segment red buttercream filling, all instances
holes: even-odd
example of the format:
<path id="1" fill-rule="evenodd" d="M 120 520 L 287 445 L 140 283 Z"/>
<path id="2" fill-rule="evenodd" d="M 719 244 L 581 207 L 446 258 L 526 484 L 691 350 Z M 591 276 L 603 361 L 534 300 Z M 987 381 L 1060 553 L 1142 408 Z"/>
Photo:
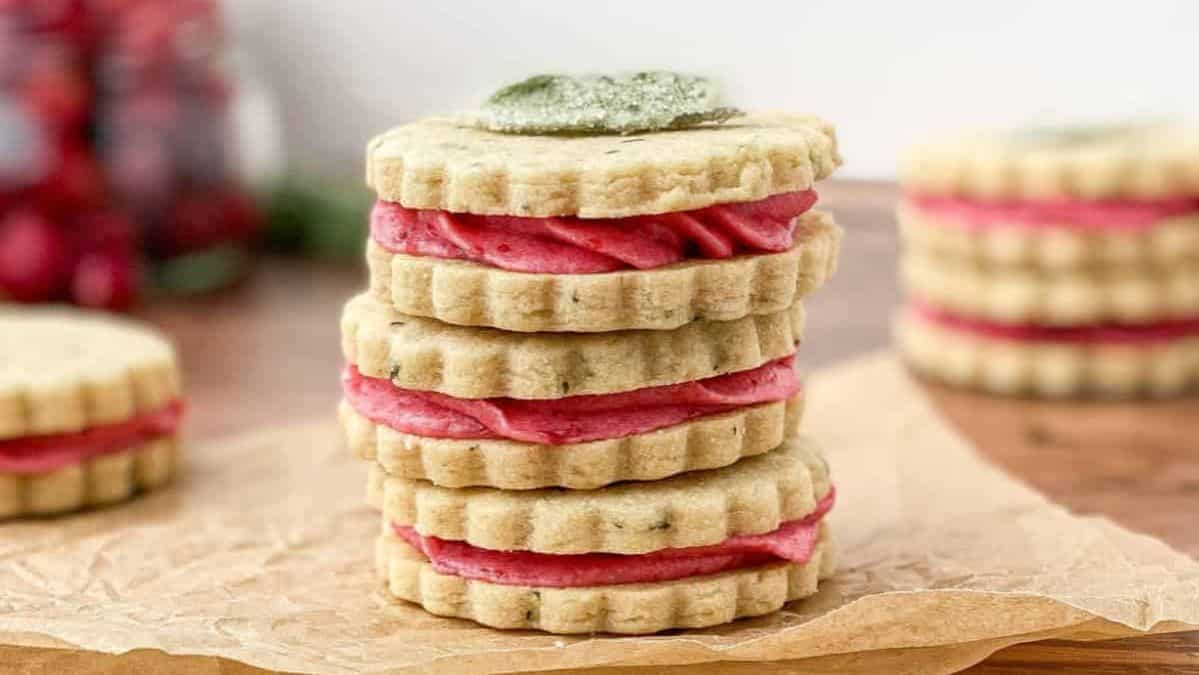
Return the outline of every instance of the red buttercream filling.
<path id="1" fill-rule="evenodd" d="M 14 474 L 36 474 L 49 472 L 99 456 L 129 449 L 133 446 L 175 433 L 181 423 L 185 406 L 180 399 L 159 410 L 142 414 L 121 422 L 94 426 L 78 432 L 22 437 L 0 441 L 0 472 Z"/>
<path id="2" fill-rule="evenodd" d="M 507 439 L 532 443 L 560 445 L 629 436 L 679 424 L 692 419 L 758 404 L 784 400 L 798 393 L 802 386 L 791 356 L 774 361 L 754 369 L 686 383 L 646 388 L 622 393 L 577 396 L 548 400 L 525 400 L 506 398 L 462 399 L 435 392 L 403 389 L 386 379 L 363 376 L 352 364 L 345 368 L 342 379 L 345 399 L 357 412 L 371 421 L 408 434 L 442 438 L 477 439 Z"/>
<path id="3" fill-rule="evenodd" d="M 1139 344 L 1168 341 L 1199 336 L 1199 318 L 1161 321 L 1138 325 L 1110 324 L 1099 324 L 1084 326 L 1050 326 L 1031 324 L 1004 324 L 960 315 L 913 300 L 912 309 L 921 319 L 952 330 L 994 339 L 1017 341 L 1071 343 L 1078 344 Z"/>
<path id="4" fill-rule="evenodd" d="M 476 215 L 435 210 L 408 209 L 394 202 L 378 201 L 371 214 L 371 236 L 378 245 L 391 252 L 418 256 L 468 260 L 511 271 L 556 274 L 600 273 L 626 269 L 652 269 L 694 258 L 719 259 L 747 253 L 781 252 L 792 248 L 796 217 L 809 210 L 818 201 L 815 191 L 784 193 L 753 202 L 723 204 L 690 211 L 622 218 L 530 217 Z"/>
<path id="5" fill-rule="evenodd" d="M 1168 218 L 1191 214 L 1199 214 L 1199 198 L 1180 197 L 1149 201 L 1083 200 L 995 201 L 979 201 L 957 197 L 908 195 L 907 200 L 920 209 L 953 224 L 976 230 L 1007 226 L 1034 227 L 1065 227 L 1081 230 L 1136 230 L 1149 228 Z"/>
<path id="6" fill-rule="evenodd" d="M 394 532 L 412 546 L 423 552 L 437 572 L 496 584 L 561 588 L 667 581 L 784 561 L 801 564 L 810 561 L 819 538 L 819 523 L 835 502 L 835 493 L 831 488 L 812 514 L 800 520 L 786 522 L 776 530 L 765 534 L 736 536 L 714 545 L 667 549 L 636 555 L 597 553 L 559 555 L 520 551 L 498 551 L 479 548 L 464 542 L 420 535 L 413 527 L 393 525 Z"/>

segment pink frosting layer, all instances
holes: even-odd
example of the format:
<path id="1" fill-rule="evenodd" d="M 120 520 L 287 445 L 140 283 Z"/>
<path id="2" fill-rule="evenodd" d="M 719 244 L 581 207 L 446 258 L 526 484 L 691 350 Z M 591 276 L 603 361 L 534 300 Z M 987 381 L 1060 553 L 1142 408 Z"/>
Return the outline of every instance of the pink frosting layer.
<path id="1" fill-rule="evenodd" d="M 978 201 L 956 197 L 908 195 L 907 200 L 921 210 L 963 227 L 978 230 L 1003 226 L 1016 226 L 1032 228 L 1049 227 L 1066 227 L 1079 230 L 1136 230 L 1149 228 L 1168 218 L 1190 214 L 1199 214 L 1199 198 L 1172 198 L 1153 201 L 1111 201 L 1054 200 L 1036 201 Z"/>
<path id="2" fill-rule="evenodd" d="M 1033 324 L 1004 324 L 960 315 L 917 301 L 912 301 L 912 311 L 923 320 L 954 330 L 989 338 L 1016 341 L 1069 343 L 1080 344 L 1140 344 L 1169 341 L 1192 337 L 1199 337 L 1199 317 L 1192 319 L 1162 321 L 1140 325 L 1105 324 L 1071 327 L 1037 325 Z"/>
<path id="3" fill-rule="evenodd" d="M 560 399 L 532 401 L 506 398 L 462 399 L 435 392 L 402 389 L 388 380 L 363 376 L 352 364 L 344 369 L 342 380 L 345 399 L 358 413 L 375 423 L 406 433 L 437 438 L 481 439 L 501 438 L 532 443 L 558 445 L 629 436 L 679 424 L 688 420 L 757 404 L 784 400 L 798 393 L 802 385 L 793 365 L 794 357 L 787 357 L 750 370 L 681 384 L 660 386 L 619 393 L 575 396 Z"/>
<path id="4" fill-rule="evenodd" d="M 78 432 L 24 437 L 0 441 L 0 472 L 12 474 L 37 474 L 49 472 L 99 456 L 127 450 L 136 445 L 175 433 L 181 422 L 185 407 L 182 401 L 176 400 L 160 410 L 139 415 L 123 422 L 96 426 Z"/>
<path id="5" fill-rule="evenodd" d="M 677 263 L 689 258 L 727 258 L 738 254 L 787 251 L 792 247 L 796 217 L 810 209 L 818 198 L 812 190 L 780 194 L 755 202 L 723 204 L 691 211 L 613 219 L 585 219 L 573 217 L 534 218 L 510 216 L 485 216 L 433 210 L 412 210 L 391 202 L 377 201 L 371 216 L 371 235 L 375 242 L 390 252 L 419 256 L 468 260 L 511 271 L 535 273 L 566 274 L 600 273 L 624 269 L 650 269 Z"/>
<path id="6" fill-rule="evenodd" d="M 766 534 L 737 536 L 715 545 L 661 550 L 641 555 L 628 555 L 599 553 L 559 555 L 519 551 L 497 551 L 479 548 L 464 542 L 419 535 L 412 527 L 393 525 L 394 531 L 408 543 L 425 554 L 437 572 L 496 584 L 556 588 L 584 587 L 619 584 L 661 582 L 784 561 L 801 564 L 810 560 L 819 537 L 819 522 L 833 506 L 835 494 L 831 488 L 813 513 L 801 520 L 789 521 L 776 530 Z"/>

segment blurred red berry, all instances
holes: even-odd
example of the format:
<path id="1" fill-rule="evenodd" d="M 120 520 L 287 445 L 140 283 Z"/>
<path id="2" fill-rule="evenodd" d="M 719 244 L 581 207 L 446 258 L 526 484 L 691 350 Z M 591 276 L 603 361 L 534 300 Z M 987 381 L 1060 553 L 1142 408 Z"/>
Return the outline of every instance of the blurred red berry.
<path id="1" fill-rule="evenodd" d="M 128 10 L 134 6 L 145 2 L 148 0 L 92 0 L 91 5 L 96 14 L 103 18 L 111 20 Z"/>
<path id="2" fill-rule="evenodd" d="M 262 227 L 262 215 L 253 201 L 247 193 L 237 188 L 227 190 L 223 203 L 224 217 L 227 222 L 226 231 L 231 239 L 235 241 L 248 241 L 257 236 Z"/>
<path id="3" fill-rule="evenodd" d="M 38 196 L 44 206 L 57 212 L 69 212 L 76 209 L 96 206 L 103 197 L 104 189 L 104 177 L 100 167 L 95 159 L 82 145 L 68 144 L 60 149 L 58 160 L 51 172 L 44 180 L 37 190 Z"/>
<path id="4" fill-rule="evenodd" d="M 38 116 L 45 125 L 61 132 L 80 131 L 87 118 L 90 101 L 90 88 L 80 66 L 67 50 L 60 45 L 42 43 L 27 56 L 28 62 L 24 75 L 21 95 L 25 102 Z"/>
<path id="5" fill-rule="evenodd" d="M 127 2 L 114 17 L 112 26 L 110 79 L 116 79 L 113 85 L 122 88 L 171 77 L 176 74 L 206 70 L 221 43 L 221 31 L 216 4 L 210 0 L 176 0 L 172 2 Z"/>
<path id="6" fill-rule="evenodd" d="M 134 302 L 137 289 L 137 267 L 135 257 L 130 253 L 118 250 L 99 249 L 85 252 L 80 256 L 71 280 L 71 297 L 74 302 L 82 306 L 117 311 L 128 309 Z"/>
<path id="7" fill-rule="evenodd" d="M 61 290 L 69 272 L 72 255 L 71 246 L 59 227 L 41 214 L 28 208 L 9 213 L 0 223 L 0 289 L 17 301 L 28 302 L 44 301 L 54 298 Z"/>
<path id="8" fill-rule="evenodd" d="M 18 5 L 24 13 L 31 28 L 39 32 L 59 35 L 77 40 L 81 40 L 87 37 L 91 22 L 90 14 L 84 0 L 20 0 L 8 4 Z"/>
<path id="9" fill-rule="evenodd" d="M 9 88 L 19 79 L 19 75 L 25 71 L 25 55 L 29 50 L 29 40 L 22 32 L 14 11 L 4 6 L 7 0 L 0 0 L 0 83 Z"/>
<path id="10" fill-rule="evenodd" d="M 82 250 L 102 249 L 112 251 L 122 251 L 132 255 L 136 253 L 139 243 L 135 224 L 130 218 L 116 211 L 108 210 L 89 210 L 78 216 L 72 223 L 73 234 Z"/>
<path id="11" fill-rule="evenodd" d="M 208 192 L 194 192 L 178 196 L 173 206 L 165 231 L 159 233 L 159 243 L 163 253 L 170 255 L 196 250 L 229 239 L 228 235 L 225 206 L 221 195 Z"/>

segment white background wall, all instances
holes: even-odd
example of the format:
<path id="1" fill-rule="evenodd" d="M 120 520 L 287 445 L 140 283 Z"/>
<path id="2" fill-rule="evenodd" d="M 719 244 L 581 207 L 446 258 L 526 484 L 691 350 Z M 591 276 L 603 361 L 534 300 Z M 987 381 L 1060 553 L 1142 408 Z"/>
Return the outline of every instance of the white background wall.
<path id="1" fill-rule="evenodd" d="M 967 125 L 1098 120 L 1142 115 L 1199 114 L 1199 0 L 1139 0 L 1135 2 L 1064 0 L 949 1 L 903 0 L 897 2 L 827 1 L 575 0 L 226 0 L 234 34 L 275 89 L 284 110 L 286 137 L 292 162 L 357 171 L 362 146 L 371 133 L 422 114 L 472 107 L 499 85 L 534 73 L 627 70 L 658 68 L 713 74 L 723 80 L 735 105 L 802 109 L 820 114 L 838 123 L 848 161 L 844 174 L 865 177 L 890 177 L 900 148 L 931 130 Z"/>

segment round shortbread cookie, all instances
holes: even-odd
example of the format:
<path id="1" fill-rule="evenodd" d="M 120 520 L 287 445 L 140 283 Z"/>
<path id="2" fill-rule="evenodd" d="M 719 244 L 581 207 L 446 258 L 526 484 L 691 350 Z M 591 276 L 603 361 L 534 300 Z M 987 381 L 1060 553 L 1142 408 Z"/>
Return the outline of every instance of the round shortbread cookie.
<path id="1" fill-rule="evenodd" d="M 38 474 L 0 474 L 0 519 L 19 516 L 50 515 L 123 501 L 139 491 L 152 489 L 167 483 L 176 472 L 179 459 L 178 439 L 172 436 L 140 444 L 125 451 L 106 454 L 50 472 Z"/>
<path id="2" fill-rule="evenodd" d="M 506 397 L 528 399 L 547 399 L 586 394 L 612 393 L 697 380 L 753 368 L 794 353 L 802 335 L 804 315 L 800 302 L 783 311 L 723 322 L 697 321 L 669 331 L 642 330 L 599 333 L 513 333 L 490 328 L 457 326 L 403 314 L 365 293 L 348 301 L 341 320 L 343 354 L 364 376 L 391 379 L 398 387 L 438 392 L 461 398 Z"/>
<path id="3" fill-rule="evenodd" d="M 0 310 L 0 439 L 80 431 L 91 426 L 115 423 L 158 409 L 180 396 L 180 380 L 173 348 L 164 338 L 145 326 L 104 315 L 64 309 L 23 308 Z"/>
<path id="4" fill-rule="evenodd" d="M 1088 128 L 1031 130 L 1007 132 L 983 132 L 942 139 L 914 148 L 904 159 L 900 178 L 906 190 L 928 195 L 956 195 L 985 200 L 1027 200 L 1069 198 L 1090 200 L 1109 199 L 1147 199 L 1199 195 L 1199 127 L 1175 123 L 1147 123 Z"/>
<path id="5" fill-rule="evenodd" d="M 1093 343 L 1087 344 L 995 339 L 954 330 L 905 314 L 896 321 L 895 340 L 908 363 L 919 373 L 950 384 L 999 394 L 1053 397 L 1092 396 L 1122 398 L 1145 395 L 1152 396 L 1176 395 L 1199 387 L 1199 337 L 1139 345 Z"/>
<path id="6" fill-rule="evenodd" d="M 388 476 L 376 465 L 368 483 L 368 498 L 393 524 L 413 526 L 422 535 L 465 541 L 477 547 L 503 551 L 520 550 L 559 554 L 600 552 L 629 554 L 720 543 L 735 535 L 770 533 L 785 522 L 800 519 L 815 511 L 820 500 L 832 489 L 824 456 L 810 439 L 793 437 L 773 451 L 744 459 L 722 468 L 687 473 L 652 482 L 621 483 L 593 490 L 550 489 L 507 491 L 490 488 L 444 488 L 425 482 Z"/>
<path id="7" fill-rule="evenodd" d="M 577 588 L 541 588 L 495 584 L 437 573 L 424 556 L 401 539 L 385 533 L 376 540 L 376 570 L 391 597 L 418 604 L 434 615 L 468 619 L 494 628 L 533 629 L 562 634 L 602 632 L 628 634 L 647 634 L 675 628 L 700 628 L 727 623 L 741 617 L 758 616 L 779 610 L 788 602 L 816 594 L 819 580 L 831 577 L 835 570 L 834 546 L 827 526 L 821 525 L 820 539 L 809 562 L 802 564 L 784 562 L 672 581 Z"/>
<path id="8" fill-rule="evenodd" d="M 367 151 L 367 181 L 382 199 L 413 208 L 488 214 L 535 216 L 619 217 L 690 210 L 720 203 L 754 201 L 779 193 L 811 189 L 813 182 L 829 176 L 841 162 L 832 125 L 818 118 L 789 112 L 751 113 L 720 125 L 626 136 L 615 135 L 535 136 L 492 132 L 451 117 L 428 118 L 395 128 L 370 141 Z"/>
<path id="9" fill-rule="evenodd" d="M 798 432 L 803 406 L 802 393 L 790 399 L 704 417 L 654 431 L 619 438 L 554 446 L 499 439 L 444 439 L 410 435 L 367 420 L 343 400 L 338 412 L 348 445 L 360 458 L 378 462 L 387 473 L 401 478 L 428 481 L 443 487 L 491 487 L 513 491 L 549 487 L 592 489 L 618 482 L 658 480 L 685 472 L 722 467 L 747 457 L 767 452 Z"/>
<path id="10" fill-rule="evenodd" d="M 1145 267 L 1152 268 L 1181 265 L 1199 268 L 1199 214 L 1166 219 L 1152 227 L 1141 229 L 1078 229 L 1067 224 L 1030 227 L 1015 223 L 970 229 L 927 212 L 907 202 L 899 206 L 897 213 L 905 248 L 919 254 L 956 259 L 982 266 L 998 266 L 1050 270 L 1081 268 Z"/>
<path id="11" fill-rule="evenodd" d="M 903 280 L 911 294 L 931 304 L 961 314 L 1006 323 L 1025 323 L 1054 326 L 1088 325 L 1109 322 L 1131 324 L 1199 317 L 1199 265 L 1188 262 L 1155 268 L 1074 269 L 1047 271 L 1023 268 L 1005 268 L 987 267 L 951 258 L 925 255 L 907 250 L 901 264 Z"/>
<path id="12" fill-rule="evenodd" d="M 725 321 L 783 310 L 825 283 L 835 270 L 842 232 L 826 212 L 809 212 L 800 217 L 793 248 L 781 253 L 739 256 L 720 260 L 693 260 L 655 269 L 572 275 L 517 273 L 471 262 L 392 254 L 370 240 L 367 251 L 372 290 L 379 299 L 392 304 L 398 311 L 461 325 L 488 326 L 514 331 L 574 331 L 589 332 L 634 329 L 673 329 L 695 320 Z"/>

